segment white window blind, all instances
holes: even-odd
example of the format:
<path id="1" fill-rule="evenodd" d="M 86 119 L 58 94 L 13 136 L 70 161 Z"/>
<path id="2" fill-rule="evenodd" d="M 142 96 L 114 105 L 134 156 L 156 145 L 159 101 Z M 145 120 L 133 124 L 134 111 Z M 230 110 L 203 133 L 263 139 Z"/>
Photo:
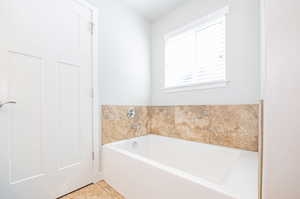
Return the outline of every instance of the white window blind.
<path id="1" fill-rule="evenodd" d="M 211 19 L 204 20 L 185 29 L 170 35 L 166 37 L 165 46 L 165 87 L 168 88 L 212 83 L 217 82 L 226 82 L 226 53 L 225 51 L 226 47 L 225 43 L 226 23 L 226 18 L 225 13 L 216 17 L 208 17 Z"/>

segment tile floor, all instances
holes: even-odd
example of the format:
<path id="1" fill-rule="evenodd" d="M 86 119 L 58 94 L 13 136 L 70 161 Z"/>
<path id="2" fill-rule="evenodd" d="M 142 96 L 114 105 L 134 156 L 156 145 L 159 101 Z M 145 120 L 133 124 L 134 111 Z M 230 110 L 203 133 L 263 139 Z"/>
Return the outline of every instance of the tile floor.
<path id="1" fill-rule="evenodd" d="M 59 199 L 125 199 L 124 197 L 117 192 L 109 185 L 104 181 L 102 181 L 96 184 L 93 184 L 79 190 L 69 194 Z"/>

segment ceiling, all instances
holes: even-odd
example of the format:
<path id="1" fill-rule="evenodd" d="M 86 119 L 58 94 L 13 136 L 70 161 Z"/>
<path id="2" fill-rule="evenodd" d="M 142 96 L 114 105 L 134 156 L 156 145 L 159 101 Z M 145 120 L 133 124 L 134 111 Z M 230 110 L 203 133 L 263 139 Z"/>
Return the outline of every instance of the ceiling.
<path id="1" fill-rule="evenodd" d="M 147 18 L 148 20 L 153 21 L 166 14 L 170 11 L 174 9 L 180 4 L 188 0 L 121 0 L 123 1 L 129 5 L 131 7 Z"/>

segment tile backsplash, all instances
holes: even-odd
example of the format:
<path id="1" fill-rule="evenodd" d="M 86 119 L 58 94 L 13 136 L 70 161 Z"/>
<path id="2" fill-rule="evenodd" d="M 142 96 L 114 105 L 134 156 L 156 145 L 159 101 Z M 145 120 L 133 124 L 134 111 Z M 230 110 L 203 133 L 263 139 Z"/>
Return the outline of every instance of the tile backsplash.
<path id="1" fill-rule="evenodd" d="M 258 151 L 258 134 L 259 130 L 258 119 L 259 112 L 258 105 L 226 105 L 222 106 L 216 105 L 211 106 L 179 106 L 153 107 L 150 111 L 150 127 L 149 132 L 160 135 L 193 141 L 230 147 L 254 151 Z"/>
<path id="2" fill-rule="evenodd" d="M 102 108 L 102 144 L 106 144 L 122 140 L 145 135 L 148 133 L 149 117 L 148 106 L 119 106 L 103 105 Z M 136 111 L 136 115 L 134 119 L 128 119 L 127 114 L 128 110 L 133 107 L 134 107 Z"/>
<path id="3" fill-rule="evenodd" d="M 127 111 L 131 106 L 112 106 L 106 105 L 102 107 L 102 140 L 103 144 L 139 136 L 147 135 L 149 133 L 198 142 L 218 145 L 254 151 L 258 151 L 259 113 L 259 104 L 251 105 L 221 105 L 187 106 L 136 106 L 136 118 L 131 120 L 127 119 Z"/>

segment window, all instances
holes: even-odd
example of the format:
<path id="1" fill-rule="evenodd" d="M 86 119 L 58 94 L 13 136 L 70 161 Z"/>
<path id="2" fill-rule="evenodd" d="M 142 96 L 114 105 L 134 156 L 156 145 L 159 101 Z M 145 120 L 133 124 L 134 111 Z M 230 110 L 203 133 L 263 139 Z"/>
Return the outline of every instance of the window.
<path id="1" fill-rule="evenodd" d="M 226 80 L 226 53 L 225 51 L 226 47 L 225 43 L 226 23 L 225 9 L 221 10 L 212 15 L 202 19 L 181 29 L 167 35 L 165 42 L 165 88 L 187 87 L 212 84 L 218 85 L 225 84 Z"/>

